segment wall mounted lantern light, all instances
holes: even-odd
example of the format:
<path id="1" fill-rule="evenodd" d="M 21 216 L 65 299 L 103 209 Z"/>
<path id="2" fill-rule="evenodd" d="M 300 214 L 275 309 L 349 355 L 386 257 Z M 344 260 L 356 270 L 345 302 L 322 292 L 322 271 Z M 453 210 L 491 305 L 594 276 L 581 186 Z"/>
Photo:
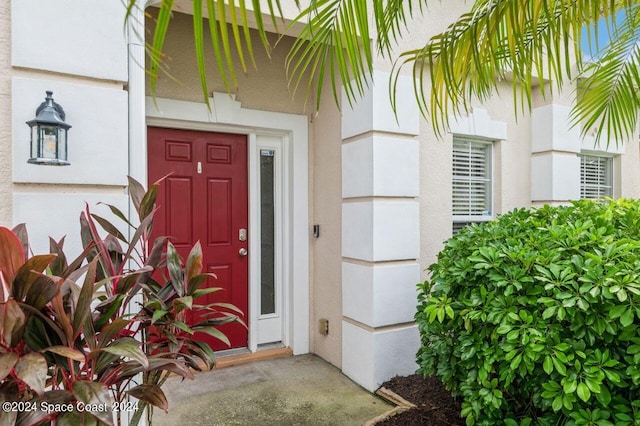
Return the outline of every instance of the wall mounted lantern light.
<path id="1" fill-rule="evenodd" d="M 52 100 L 53 91 L 46 91 L 47 95 L 44 102 L 37 108 L 35 118 L 26 122 L 31 129 L 31 154 L 28 163 L 42 165 L 55 165 L 60 166 L 69 165 L 68 158 L 67 144 L 68 138 L 68 129 L 72 127 L 65 122 L 65 114 L 63 108 Z"/>

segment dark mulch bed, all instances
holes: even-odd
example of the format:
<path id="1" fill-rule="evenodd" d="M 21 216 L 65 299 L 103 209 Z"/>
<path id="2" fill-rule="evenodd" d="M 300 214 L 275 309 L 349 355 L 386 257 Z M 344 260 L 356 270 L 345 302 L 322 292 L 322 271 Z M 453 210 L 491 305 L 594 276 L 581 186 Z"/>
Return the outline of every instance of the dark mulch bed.
<path id="1" fill-rule="evenodd" d="M 377 423 L 375 426 L 464 426 L 465 422 L 460 416 L 461 407 L 459 400 L 455 400 L 438 379 L 434 377 L 424 378 L 418 374 L 404 377 L 396 377 L 386 382 L 382 386 L 394 392 L 413 404 L 417 407 Z"/>

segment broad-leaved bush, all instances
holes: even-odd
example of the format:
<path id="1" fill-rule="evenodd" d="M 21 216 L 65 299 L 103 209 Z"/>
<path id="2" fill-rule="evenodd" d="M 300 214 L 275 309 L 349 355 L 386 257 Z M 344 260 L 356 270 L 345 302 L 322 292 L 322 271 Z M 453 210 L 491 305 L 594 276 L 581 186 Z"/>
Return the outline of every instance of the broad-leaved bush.
<path id="1" fill-rule="evenodd" d="M 159 182 L 152 184 L 147 192 L 134 178 L 129 178 L 129 195 L 137 217 L 131 221 L 117 206 L 107 205 L 114 216 L 128 225 L 130 238 L 121 232 L 123 225 L 117 226 L 86 208 L 80 215 L 80 232 L 84 250 L 74 261 L 65 254 L 63 237 L 59 242 L 50 238 L 50 254 L 32 256 L 25 224 L 19 225 L 12 230 L 0 226 L 0 404 L 0 425 L 120 425 L 126 421 L 132 426 L 138 424 L 148 406 L 168 410 L 169 404 L 161 386 L 171 374 L 193 380 L 193 370 L 209 370 L 214 365 L 215 356 L 210 346 L 198 338 L 198 334 L 207 334 L 229 345 L 229 340 L 218 327 L 231 322 L 241 322 L 237 307 L 224 303 L 202 303 L 202 296 L 222 290 L 217 287 L 199 288 L 208 280 L 215 282 L 215 274 L 202 273 L 203 259 L 200 243 L 195 244 L 184 262 L 167 237 L 151 238 Z M 131 412 L 128 420 L 122 412 Z"/>
<path id="2" fill-rule="evenodd" d="M 580 201 L 568 206 L 515 210 L 491 222 L 466 227 L 446 242 L 435 264 L 430 266 L 431 278 L 419 286 L 419 305 L 416 317 L 421 335 L 421 348 L 416 356 L 423 375 L 436 375 L 462 402 L 462 414 L 468 425 L 617 425 L 640 424 L 640 200 L 614 200 L 603 203 Z"/>

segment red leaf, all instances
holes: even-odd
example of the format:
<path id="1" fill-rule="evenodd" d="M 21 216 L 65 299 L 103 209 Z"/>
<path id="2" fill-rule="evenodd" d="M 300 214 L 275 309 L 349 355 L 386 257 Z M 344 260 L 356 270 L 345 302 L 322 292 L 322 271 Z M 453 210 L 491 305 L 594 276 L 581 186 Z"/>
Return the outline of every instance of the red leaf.
<path id="1" fill-rule="evenodd" d="M 19 357 L 17 353 L 5 353 L 0 355 L 0 380 L 4 380 L 4 379 L 11 371 L 14 367 Z"/>
<path id="2" fill-rule="evenodd" d="M 23 223 L 16 225 L 12 230 L 12 231 L 18 238 L 21 241 L 25 255 L 28 255 L 29 251 L 29 246 L 27 229 L 25 224 Z"/>
<path id="3" fill-rule="evenodd" d="M 168 410 L 168 402 L 165 395 L 159 386 L 151 384 L 142 384 L 137 386 L 136 386 L 128 391 L 126 393 L 140 400 L 149 404 L 157 407 L 167 412 Z"/>
<path id="4" fill-rule="evenodd" d="M 14 368 L 17 375 L 22 380 L 42 398 L 44 391 L 48 368 L 45 358 L 40 353 L 29 353 L 18 360 Z"/>
<path id="5" fill-rule="evenodd" d="M 13 298 L 4 303 L 0 303 L 0 331 L 2 334 L 3 339 L 7 346 L 12 347 L 20 341 L 21 337 L 21 330 L 26 321 L 24 313 L 18 304 Z"/>
<path id="6" fill-rule="evenodd" d="M 22 243 L 12 231 L 4 227 L 0 227 L 0 272 L 3 276 L 8 289 L 10 289 L 18 269 L 25 263 L 25 253 Z M 3 300 L 7 300 L 8 294 L 4 294 Z"/>
<path id="7" fill-rule="evenodd" d="M 74 394 L 79 401 L 85 403 L 86 405 L 100 407 L 106 407 L 107 411 L 88 411 L 99 420 L 109 425 L 113 425 L 113 414 L 111 410 L 111 400 L 109 390 L 103 383 L 78 380 L 74 382 L 72 386 Z"/>
<path id="8" fill-rule="evenodd" d="M 43 272 L 56 256 L 55 254 L 43 255 L 33 256 L 22 265 L 16 274 L 14 281 L 14 285 L 11 289 L 11 295 L 17 300 L 22 301 L 28 293 L 33 283 L 39 278 L 39 273 Z"/>
<path id="9" fill-rule="evenodd" d="M 201 246 L 199 240 L 193 247 L 191 251 L 188 256 L 186 264 L 186 275 L 185 282 L 190 283 L 191 279 L 200 273 L 202 268 L 202 251 Z"/>

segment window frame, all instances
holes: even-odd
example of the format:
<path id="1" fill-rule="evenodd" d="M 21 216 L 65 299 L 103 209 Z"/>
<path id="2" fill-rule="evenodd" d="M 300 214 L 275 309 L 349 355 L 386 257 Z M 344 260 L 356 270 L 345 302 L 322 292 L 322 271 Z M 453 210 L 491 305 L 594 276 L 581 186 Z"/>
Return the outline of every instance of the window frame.
<path id="1" fill-rule="evenodd" d="M 494 168 L 495 163 L 494 152 L 495 152 L 494 145 L 495 141 L 491 140 L 464 136 L 453 136 L 452 151 L 452 177 L 451 184 L 452 216 L 452 229 L 453 233 L 457 232 L 454 224 L 465 223 L 465 226 L 472 223 L 485 222 L 493 220 L 495 216 L 494 204 L 495 204 L 494 190 L 495 184 L 495 177 Z M 483 145 L 489 150 L 487 157 L 489 161 L 488 174 L 489 172 L 489 201 L 488 205 L 490 214 L 486 215 L 459 215 L 453 214 L 453 188 L 456 178 L 453 167 L 455 154 L 455 142 L 466 142 L 470 144 Z M 470 179 L 466 181 L 472 181 Z"/>
<path id="2" fill-rule="evenodd" d="M 601 200 L 607 197 L 615 198 L 615 187 L 616 183 L 615 176 L 615 155 L 599 152 L 583 151 L 578 154 L 580 161 L 580 167 L 579 172 L 580 176 L 579 199 L 597 200 Z M 583 195 L 586 191 L 584 187 L 583 178 L 583 159 L 589 157 L 600 160 L 605 159 L 609 164 L 609 175 L 610 185 L 597 185 L 595 189 L 599 194 L 602 187 L 609 187 L 610 193 L 600 198 L 588 197 L 584 197 Z"/>

